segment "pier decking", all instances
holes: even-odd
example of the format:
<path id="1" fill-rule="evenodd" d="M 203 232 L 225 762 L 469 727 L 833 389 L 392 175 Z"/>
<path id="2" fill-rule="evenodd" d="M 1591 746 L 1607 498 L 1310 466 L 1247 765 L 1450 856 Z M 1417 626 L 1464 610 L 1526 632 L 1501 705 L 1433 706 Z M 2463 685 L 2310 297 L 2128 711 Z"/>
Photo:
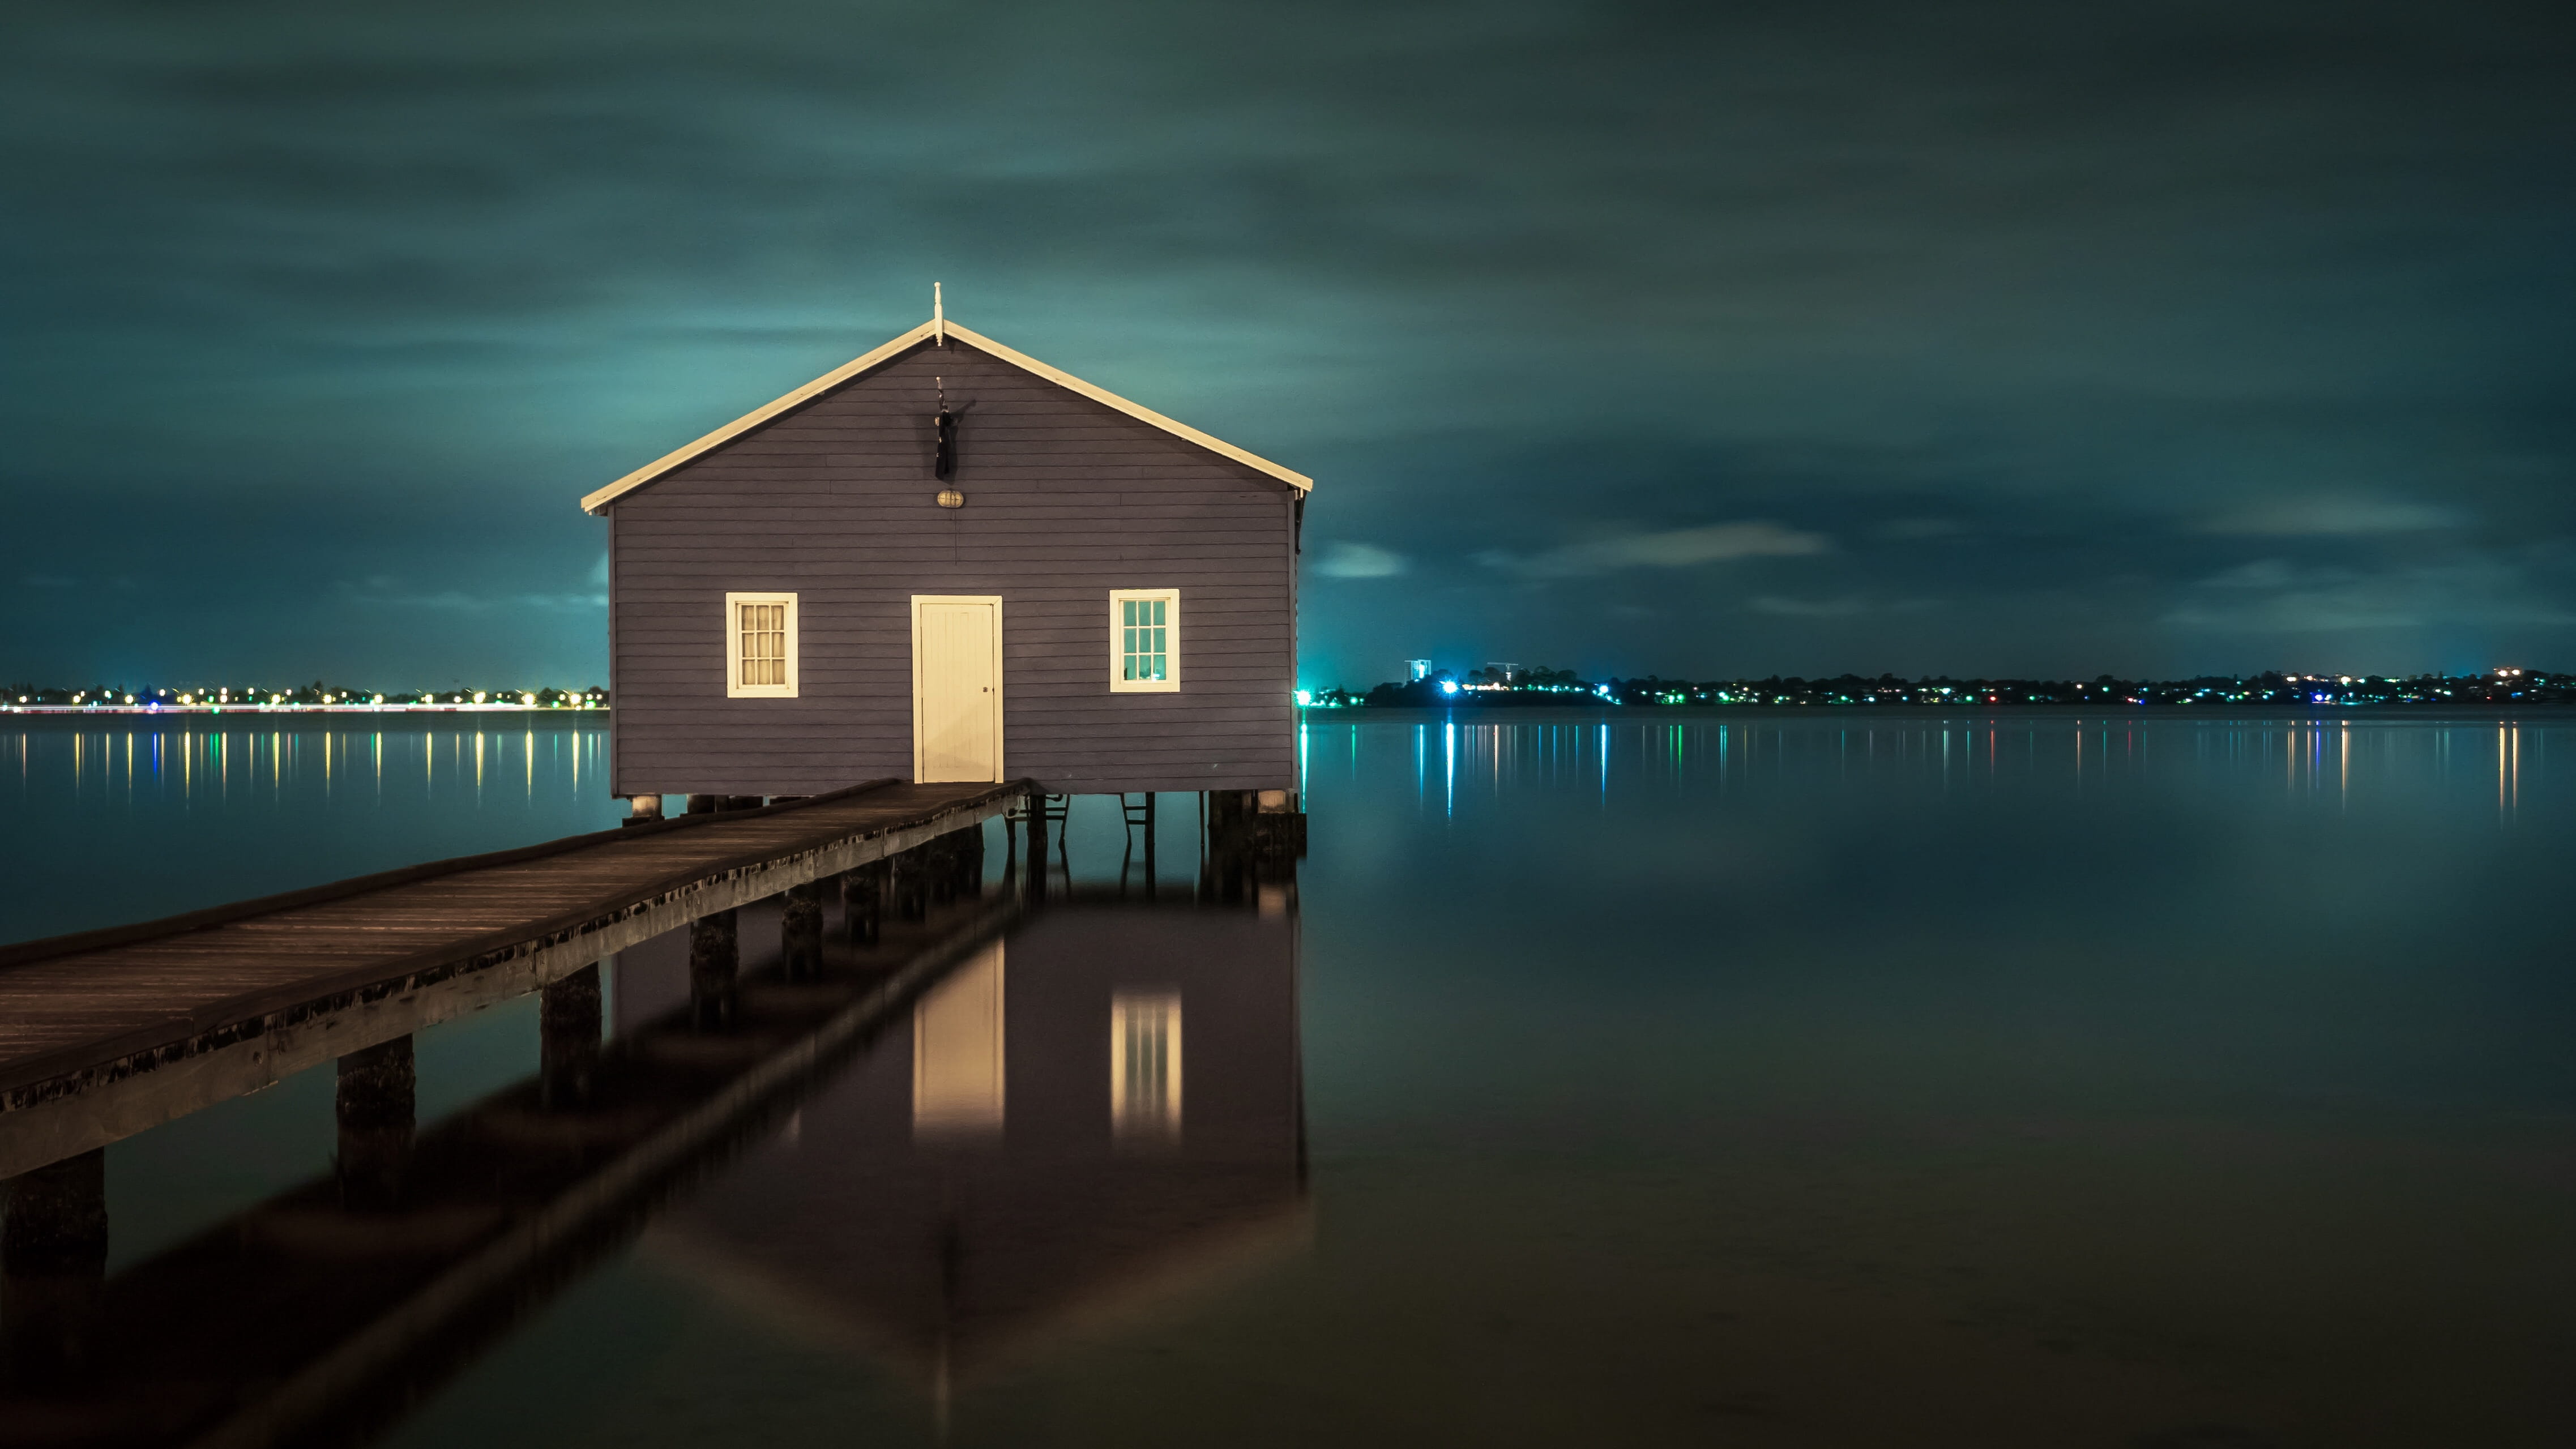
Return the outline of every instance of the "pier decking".
<path id="1" fill-rule="evenodd" d="M 55 1161 L 469 1010 L 528 992 L 668 929 L 908 850 L 940 835 L 978 825 L 1029 792 L 1025 784 L 912 785 L 881 781 L 767 808 L 701 815 L 393 872 L 156 922 L 0 948 L 0 1178 Z"/>

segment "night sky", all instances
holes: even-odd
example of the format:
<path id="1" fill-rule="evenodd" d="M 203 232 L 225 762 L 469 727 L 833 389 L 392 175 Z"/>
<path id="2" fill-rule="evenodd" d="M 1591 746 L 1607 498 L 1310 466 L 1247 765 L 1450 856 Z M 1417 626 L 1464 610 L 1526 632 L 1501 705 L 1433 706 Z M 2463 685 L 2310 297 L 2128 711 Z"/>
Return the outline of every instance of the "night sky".
<path id="1" fill-rule="evenodd" d="M 72 681 L 317 676 L 387 688 L 604 679 L 604 528 L 576 497 L 925 319 L 934 278 L 964 324 L 1318 479 L 1307 517 L 1303 682 L 1366 686 L 1412 655 L 1695 676 L 2576 667 L 2576 5 L 1369 5 L 124 4 L 13 0 L 0 17 L 0 413 L 8 547 L 0 593 L 0 678 Z"/>

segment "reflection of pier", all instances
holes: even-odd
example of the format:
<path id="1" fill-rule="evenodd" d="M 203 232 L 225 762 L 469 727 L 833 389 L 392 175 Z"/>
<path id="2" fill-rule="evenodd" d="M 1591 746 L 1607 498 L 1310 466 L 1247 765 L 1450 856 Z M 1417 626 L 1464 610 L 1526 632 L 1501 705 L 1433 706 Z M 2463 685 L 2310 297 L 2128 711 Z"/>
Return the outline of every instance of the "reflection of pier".
<path id="1" fill-rule="evenodd" d="M 679 924 L 883 859 L 1001 813 L 1025 786 L 881 784 L 759 809 L 714 813 L 399 871 L 152 923 L 0 948 L 0 1177 L 56 1161 L 456 1015 L 528 992 Z"/>

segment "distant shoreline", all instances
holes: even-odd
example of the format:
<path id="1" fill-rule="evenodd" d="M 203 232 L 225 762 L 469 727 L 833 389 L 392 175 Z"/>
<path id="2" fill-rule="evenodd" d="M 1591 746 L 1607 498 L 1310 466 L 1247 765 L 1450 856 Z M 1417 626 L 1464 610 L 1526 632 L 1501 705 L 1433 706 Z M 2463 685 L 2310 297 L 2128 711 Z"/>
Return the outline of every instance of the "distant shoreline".
<path id="1" fill-rule="evenodd" d="M 389 703 L 385 704 L 260 704 L 120 705 L 0 705 L 0 715 L 50 718 L 216 716 L 274 715 L 366 716 L 438 714 L 519 715 L 545 717 L 606 716 L 611 712 L 605 707 L 553 707 L 518 704 Z"/>
<path id="2" fill-rule="evenodd" d="M 2458 702 L 2344 705 L 2023 703 L 2017 704 L 1846 704 L 1507 705 L 1297 707 L 1301 722 L 1337 719 L 1353 722 L 1415 723 L 1432 720 L 1495 723 L 1565 720 L 1646 722 L 1679 718 L 1818 716 L 1881 718 L 1987 718 L 2231 720 L 2289 718 L 2329 722 L 2340 719 L 2437 718 L 2454 719 L 2541 716 L 2576 720 L 2576 703 Z"/>

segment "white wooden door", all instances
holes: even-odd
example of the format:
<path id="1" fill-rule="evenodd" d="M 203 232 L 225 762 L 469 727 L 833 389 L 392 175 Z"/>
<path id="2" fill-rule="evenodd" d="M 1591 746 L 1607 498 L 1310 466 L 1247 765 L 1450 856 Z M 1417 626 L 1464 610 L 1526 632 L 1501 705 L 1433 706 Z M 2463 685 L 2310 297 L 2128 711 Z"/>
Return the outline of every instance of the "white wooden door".
<path id="1" fill-rule="evenodd" d="M 916 596 L 913 601 L 915 778 L 918 782 L 998 782 L 1003 778 L 1002 683 L 1000 666 L 1001 600 L 997 597 Z"/>

